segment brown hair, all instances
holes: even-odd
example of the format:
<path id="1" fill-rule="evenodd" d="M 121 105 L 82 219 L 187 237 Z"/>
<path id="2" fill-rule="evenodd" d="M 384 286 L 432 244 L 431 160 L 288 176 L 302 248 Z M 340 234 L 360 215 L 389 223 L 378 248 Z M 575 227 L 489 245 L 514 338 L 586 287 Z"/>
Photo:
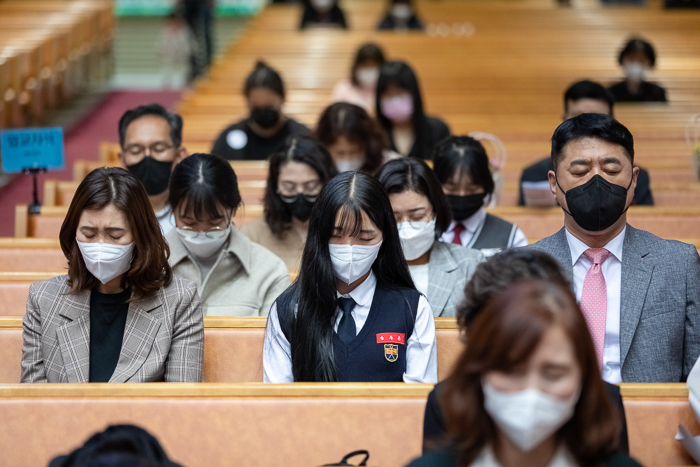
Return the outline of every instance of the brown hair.
<path id="1" fill-rule="evenodd" d="M 581 392 L 573 417 L 558 432 L 559 438 L 581 466 L 594 466 L 600 464 L 616 450 L 619 439 L 620 423 L 600 375 L 593 343 L 584 318 L 570 289 L 561 284 L 532 279 L 514 284 L 490 301 L 467 330 L 468 347 L 461 355 L 452 374 L 447 378 L 440 402 L 446 415 L 448 433 L 457 448 L 460 464 L 469 465 L 487 445 L 496 443 L 497 433 L 495 425 L 485 410 L 482 383 L 482 376 L 489 371 L 506 371 L 526 362 L 537 347 L 546 331 L 556 325 L 561 326 L 570 339 L 582 375 Z"/>
<path id="2" fill-rule="evenodd" d="M 169 247 L 163 236 L 158 222 L 143 185 L 127 170 L 114 167 L 104 167 L 93 170 L 81 183 L 77 189 L 60 230 L 59 237 L 61 248 L 68 261 L 69 285 L 73 294 L 95 288 L 99 282 L 87 269 L 76 240 L 76 234 L 83 210 L 100 210 L 112 205 L 124 214 L 129 224 L 135 242 L 132 264 L 124 279 L 132 288 L 132 301 L 151 296 L 159 289 L 170 284 L 172 277 L 172 270 L 168 263 Z"/>

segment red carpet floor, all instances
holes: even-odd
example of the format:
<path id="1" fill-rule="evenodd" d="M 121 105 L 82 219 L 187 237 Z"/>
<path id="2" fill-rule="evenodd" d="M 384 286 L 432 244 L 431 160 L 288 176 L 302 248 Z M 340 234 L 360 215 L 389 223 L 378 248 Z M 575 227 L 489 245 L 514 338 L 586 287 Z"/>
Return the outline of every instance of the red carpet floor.
<path id="1" fill-rule="evenodd" d="M 73 161 L 81 159 L 86 160 L 97 160 L 99 143 L 103 141 L 118 142 L 118 122 L 123 113 L 128 109 L 149 103 L 159 103 L 167 108 L 172 109 L 180 98 L 180 91 L 114 91 L 106 95 L 98 106 L 64 135 L 65 155 L 65 171 L 52 171 L 39 177 L 40 201 L 43 196 L 42 191 L 43 181 L 48 178 L 62 180 L 71 180 Z M 31 204 L 32 188 L 32 182 L 30 176 L 18 176 L 8 184 L 0 189 L 0 237 L 14 236 L 15 204 Z"/>

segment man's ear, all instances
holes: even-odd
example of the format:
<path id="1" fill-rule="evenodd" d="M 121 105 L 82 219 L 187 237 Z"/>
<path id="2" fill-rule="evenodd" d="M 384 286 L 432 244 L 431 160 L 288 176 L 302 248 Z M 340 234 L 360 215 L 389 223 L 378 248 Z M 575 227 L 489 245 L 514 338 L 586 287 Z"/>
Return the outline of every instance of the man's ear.
<path id="1" fill-rule="evenodd" d="M 178 164 L 187 157 L 190 155 L 184 146 L 181 146 L 177 151 L 174 161 L 174 165 Z"/>
<path id="2" fill-rule="evenodd" d="M 123 152 L 119 151 L 121 152 L 118 152 L 118 159 L 121 167 L 125 169 L 127 169 Z"/>
<path id="3" fill-rule="evenodd" d="M 549 170 L 547 176 L 548 174 L 548 179 L 551 193 L 556 197 L 557 191 L 557 187 L 556 174 L 553 170 Z"/>

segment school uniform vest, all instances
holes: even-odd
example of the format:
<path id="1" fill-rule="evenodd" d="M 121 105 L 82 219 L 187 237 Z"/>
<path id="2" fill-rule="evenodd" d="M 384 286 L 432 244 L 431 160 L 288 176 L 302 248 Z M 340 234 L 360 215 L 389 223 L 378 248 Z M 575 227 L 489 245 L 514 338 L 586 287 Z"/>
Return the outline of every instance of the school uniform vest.
<path id="1" fill-rule="evenodd" d="M 475 232 L 473 241 L 468 246 L 471 248 L 481 250 L 489 249 L 498 250 L 504 250 L 512 247 L 517 229 L 515 225 L 495 216 L 487 213 L 484 221 L 480 228 Z"/>
<path id="2" fill-rule="evenodd" d="M 418 291 L 405 288 L 389 288 L 377 284 L 367 319 L 359 334 L 347 345 L 334 332 L 334 358 L 340 382 L 402 382 L 407 366 L 406 352 L 408 340 L 413 333 L 420 295 Z M 284 306 L 286 301 L 289 305 L 292 294 L 289 289 L 278 301 L 278 314 L 282 331 L 290 343 L 293 312 L 294 306 Z"/>

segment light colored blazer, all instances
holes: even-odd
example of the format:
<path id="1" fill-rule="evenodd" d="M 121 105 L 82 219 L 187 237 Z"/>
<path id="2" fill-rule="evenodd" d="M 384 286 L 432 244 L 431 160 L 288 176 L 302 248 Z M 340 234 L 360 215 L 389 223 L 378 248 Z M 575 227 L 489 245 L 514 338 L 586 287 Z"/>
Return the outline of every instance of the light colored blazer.
<path id="1" fill-rule="evenodd" d="M 427 298 L 435 317 L 454 317 L 458 305 L 463 301 L 465 285 L 472 276 L 478 264 L 486 259 L 480 251 L 439 241 L 435 241 L 431 250 L 429 265 L 429 282 Z"/>
<path id="2" fill-rule="evenodd" d="M 227 248 L 219 258 L 203 282 L 199 267 L 182 242 L 175 228 L 166 237 L 171 250 L 170 263 L 173 268 L 173 272 L 196 283 L 201 297 L 205 316 L 267 316 L 272 305 L 277 298 L 290 284 L 289 272 L 283 261 L 265 248 L 253 242 L 234 227 L 231 231 Z"/>
<path id="3" fill-rule="evenodd" d="M 153 296 L 129 304 L 120 356 L 110 382 L 202 382 L 204 333 L 201 304 L 194 283 L 175 275 L 170 285 L 162 288 Z M 31 284 L 23 326 L 23 346 L 21 383 L 84 383 L 89 381 L 90 347 L 90 290 L 68 295 L 67 275 Z"/>
<path id="4" fill-rule="evenodd" d="M 648 232 L 635 229 L 628 224 L 623 244 L 622 263 L 620 322 L 620 357 L 622 381 L 632 383 L 643 382 L 652 383 L 685 381 L 692 367 L 700 354 L 700 258 L 695 247 L 681 242 L 661 239 Z M 557 233 L 528 247 L 548 253 L 560 263 L 568 278 L 573 284 L 573 269 L 571 255 L 564 228 Z"/>

